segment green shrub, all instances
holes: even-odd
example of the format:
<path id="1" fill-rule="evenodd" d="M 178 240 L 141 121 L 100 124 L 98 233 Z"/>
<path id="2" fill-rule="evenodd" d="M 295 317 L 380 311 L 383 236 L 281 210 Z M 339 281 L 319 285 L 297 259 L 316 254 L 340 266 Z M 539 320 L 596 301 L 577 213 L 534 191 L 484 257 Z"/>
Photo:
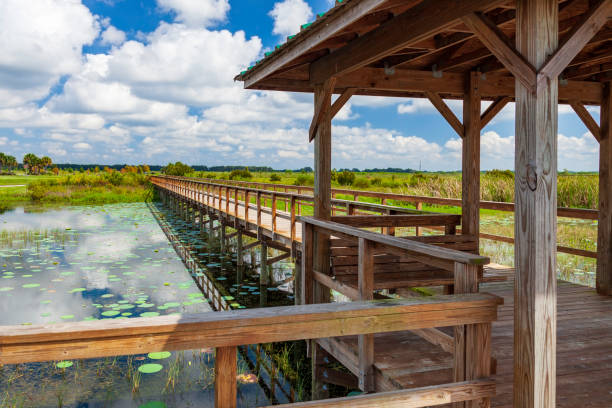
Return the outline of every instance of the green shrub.
<path id="1" fill-rule="evenodd" d="M 341 185 L 345 186 L 352 185 L 354 182 L 356 177 L 354 173 L 346 170 L 337 174 L 337 182 Z"/>
<path id="2" fill-rule="evenodd" d="M 179 161 L 175 163 L 170 163 L 166 166 L 162 168 L 162 173 L 173 176 L 178 176 L 182 177 L 194 171 L 191 167 Z"/>
<path id="3" fill-rule="evenodd" d="M 252 175 L 248 169 L 249 168 L 244 168 L 246 169 L 236 169 L 231 171 L 229 175 L 229 179 L 231 180 L 240 179 L 248 179 L 252 178 Z"/>
<path id="4" fill-rule="evenodd" d="M 273 182 L 277 182 L 281 181 L 281 177 L 275 173 L 270 176 L 270 181 Z"/>
<path id="5" fill-rule="evenodd" d="M 368 188 L 370 185 L 369 179 L 360 177 L 361 178 L 356 178 L 352 184 L 354 188 L 363 189 Z"/>
<path id="6" fill-rule="evenodd" d="M 313 176 L 306 174 L 299 174 L 293 184 L 297 186 L 314 186 L 314 176 Z"/>
<path id="7" fill-rule="evenodd" d="M 28 195 L 31 201 L 40 201 L 46 196 L 47 192 L 47 188 L 43 183 L 33 182 L 28 185 L 27 190 Z"/>
<path id="8" fill-rule="evenodd" d="M 379 177 L 375 177 L 370 181 L 371 185 L 376 186 L 382 186 L 382 179 Z"/>

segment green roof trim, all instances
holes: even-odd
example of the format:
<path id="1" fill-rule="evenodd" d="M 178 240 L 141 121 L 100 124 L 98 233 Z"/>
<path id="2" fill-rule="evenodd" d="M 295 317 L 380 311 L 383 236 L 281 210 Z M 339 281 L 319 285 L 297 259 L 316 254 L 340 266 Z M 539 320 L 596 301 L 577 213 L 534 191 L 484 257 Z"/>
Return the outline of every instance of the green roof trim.
<path id="1" fill-rule="evenodd" d="M 287 37 L 287 41 L 289 41 L 293 39 L 294 37 L 295 39 L 295 35 L 291 35 Z"/>
<path id="2" fill-rule="evenodd" d="M 308 23 L 301 25 L 301 29 L 304 30 L 311 26 L 312 24 L 312 22 Z"/>

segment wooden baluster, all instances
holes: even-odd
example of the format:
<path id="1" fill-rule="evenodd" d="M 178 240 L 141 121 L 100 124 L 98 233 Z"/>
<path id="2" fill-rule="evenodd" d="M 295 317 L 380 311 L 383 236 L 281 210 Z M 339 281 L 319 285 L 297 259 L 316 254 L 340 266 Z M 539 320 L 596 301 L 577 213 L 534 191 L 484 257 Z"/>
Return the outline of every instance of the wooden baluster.
<path id="1" fill-rule="evenodd" d="M 226 347 L 220 347 L 216 348 L 215 365 L 215 408 L 235 408 L 237 404 L 237 349 L 235 346 L 230 346 Z"/>
<path id="2" fill-rule="evenodd" d="M 271 212 L 272 210 L 272 231 L 273 233 L 276 232 L 276 215 L 277 199 L 276 194 L 272 194 L 272 204 L 271 202 L 272 207 Z"/>
<path id="3" fill-rule="evenodd" d="M 420 236 L 422 235 L 422 231 L 421 227 L 416 226 L 416 236 Z M 421 211 L 422 211 L 422 202 L 417 202 L 416 205 L 416 210 Z"/>
<path id="4" fill-rule="evenodd" d="M 374 246 L 372 242 L 368 241 L 363 238 L 359 238 L 358 251 L 358 276 L 359 300 L 364 301 L 369 300 L 373 300 L 374 282 Z M 360 389 L 365 392 L 371 392 L 375 390 L 373 367 L 374 361 L 374 334 L 367 334 L 365 335 L 359 335 L 358 340 L 359 368 L 359 373 L 358 380 Z"/>
<path id="5" fill-rule="evenodd" d="M 249 192 L 250 194 L 249 190 L 246 190 L 245 193 L 245 205 L 244 203 L 245 211 L 245 222 L 247 223 L 247 227 L 248 229 L 249 215 L 249 203 L 250 201 Z"/>
<path id="6" fill-rule="evenodd" d="M 291 214 L 291 229 L 290 234 L 291 238 L 292 246 L 296 239 L 296 197 L 292 195 L 291 200 L 290 208 Z"/>
<path id="7" fill-rule="evenodd" d="M 234 191 L 234 214 L 237 219 L 238 217 L 238 212 L 239 204 L 238 206 L 239 200 L 239 192 L 238 188 L 235 188 Z"/>
<path id="8" fill-rule="evenodd" d="M 230 196 L 230 188 L 228 187 L 225 188 L 226 194 L 226 205 L 225 210 L 226 214 L 229 214 L 229 210 Z"/>
<path id="9" fill-rule="evenodd" d="M 261 224 L 261 191 L 258 191 L 257 194 L 256 198 L 257 212 L 257 225 L 260 226 Z"/>

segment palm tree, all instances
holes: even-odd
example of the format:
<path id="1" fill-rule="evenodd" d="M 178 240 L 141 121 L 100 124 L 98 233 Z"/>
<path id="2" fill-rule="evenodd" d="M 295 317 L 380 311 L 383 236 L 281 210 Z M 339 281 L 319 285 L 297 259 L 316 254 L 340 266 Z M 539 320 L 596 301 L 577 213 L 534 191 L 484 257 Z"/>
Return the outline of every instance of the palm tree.
<path id="1" fill-rule="evenodd" d="M 7 164 L 7 157 L 4 153 L 0 152 L 0 171 L 1 173 L 3 169 Z"/>
<path id="2" fill-rule="evenodd" d="M 47 156 L 43 156 L 40 160 L 40 164 L 43 168 L 46 173 L 47 167 L 48 167 L 52 165 L 53 163 L 51 158 Z"/>
<path id="3" fill-rule="evenodd" d="M 10 172 L 18 165 L 17 161 L 15 157 L 10 155 L 5 155 L 5 164 L 3 165 L 7 166 Z"/>
<path id="4" fill-rule="evenodd" d="M 27 173 L 31 174 L 37 167 L 40 163 L 40 159 L 36 155 L 32 153 L 27 153 L 23 158 L 23 165 Z"/>

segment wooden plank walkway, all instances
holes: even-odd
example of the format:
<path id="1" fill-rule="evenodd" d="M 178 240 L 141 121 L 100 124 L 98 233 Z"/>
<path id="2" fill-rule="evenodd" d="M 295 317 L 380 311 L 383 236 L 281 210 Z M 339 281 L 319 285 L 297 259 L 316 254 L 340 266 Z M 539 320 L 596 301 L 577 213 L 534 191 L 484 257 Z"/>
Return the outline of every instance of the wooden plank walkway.
<path id="1" fill-rule="evenodd" d="M 558 280 L 557 329 L 557 407 L 589 407 L 612 408 L 612 297 L 599 296 L 594 289 Z M 375 334 L 375 378 L 379 391 L 401 388 L 411 388 L 452 382 L 452 354 L 443 351 L 422 338 L 410 332 Z M 499 317 L 492 327 L 492 353 L 496 361 L 497 396 L 492 401 L 492 407 L 512 408 L 513 366 L 514 293 L 514 269 L 489 264 L 485 271 L 508 277 L 506 282 L 481 283 L 480 292 L 488 292 L 504 298 L 505 303 L 499 310 Z M 349 368 L 355 370 L 358 365 L 356 336 L 320 340 L 320 344 Z M 267 236 L 281 235 L 286 243 L 291 238 L 291 214 L 277 209 L 276 224 L 274 229 L 270 208 L 262 207 L 260 227 Z M 215 196 L 214 205 L 211 194 L 211 208 L 245 221 L 245 203 L 239 200 L 236 214 L 233 198 L 227 207 L 225 197 L 220 200 Z M 249 223 L 257 224 L 257 206 L 251 203 L 248 212 Z M 295 233 L 296 242 L 301 243 L 302 231 L 298 222 Z"/>
<path id="2" fill-rule="evenodd" d="M 558 280 L 557 359 L 557 407 L 575 408 L 580 407 L 612 408 L 612 298 L 598 295 L 595 289 Z M 451 381 L 452 356 L 410 332 L 375 334 L 375 374 L 380 390 L 420 387 L 424 384 L 442 384 Z M 494 377 L 497 383 L 497 396 L 492 399 L 492 407 L 512 408 L 514 301 L 514 269 L 507 268 L 496 272 L 507 275 L 508 281 L 481 284 L 481 292 L 487 292 L 503 297 L 505 302 L 499 309 L 498 320 L 492 324 L 492 353 L 497 362 L 497 373 Z M 338 355 L 338 348 L 352 351 L 346 359 L 356 361 L 357 336 L 336 338 L 334 354 Z M 403 354 L 397 350 L 407 350 Z"/>

